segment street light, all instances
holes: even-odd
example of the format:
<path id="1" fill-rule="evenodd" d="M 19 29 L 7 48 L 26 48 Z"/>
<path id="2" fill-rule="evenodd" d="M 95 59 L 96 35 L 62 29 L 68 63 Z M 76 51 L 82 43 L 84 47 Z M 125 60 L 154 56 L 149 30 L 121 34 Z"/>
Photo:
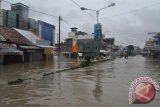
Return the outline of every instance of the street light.
<path id="1" fill-rule="evenodd" d="M 111 3 L 111 4 L 102 8 L 98 10 L 90 9 L 84 7 L 80 7 L 80 9 L 84 11 L 85 10 L 95 11 L 96 13 L 97 19 L 97 23 L 98 25 L 99 17 L 99 12 L 105 9 L 105 8 L 112 7 L 116 5 L 115 3 Z"/>
<path id="2" fill-rule="evenodd" d="M 85 8 L 86 7 L 80 7 L 80 9 L 84 11 L 84 10 L 88 10 L 96 12 L 97 20 L 97 25 L 99 22 L 99 12 L 109 7 L 112 7 L 116 5 L 115 3 L 112 3 L 104 7 L 97 10 Z M 100 51 L 100 45 L 99 47 L 100 43 L 99 39 L 95 39 L 97 40 L 97 54 L 99 57 Z M 100 34 L 99 36 L 101 36 Z"/>

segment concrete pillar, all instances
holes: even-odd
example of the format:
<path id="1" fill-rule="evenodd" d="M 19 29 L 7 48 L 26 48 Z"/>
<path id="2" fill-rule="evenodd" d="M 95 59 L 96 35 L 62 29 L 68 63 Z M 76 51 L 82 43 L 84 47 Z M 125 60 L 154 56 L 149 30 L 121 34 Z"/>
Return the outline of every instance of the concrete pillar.
<path id="1" fill-rule="evenodd" d="M 71 61 L 71 53 L 69 53 L 69 61 Z"/>
<path id="2" fill-rule="evenodd" d="M 3 64 L 4 60 L 3 62 L 4 58 L 3 55 L 0 55 L 0 64 Z"/>
<path id="3" fill-rule="evenodd" d="M 24 61 L 24 55 L 21 55 L 22 61 L 23 63 Z"/>
<path id="4" fill-rule="evenodd" d="M 32 53 L 30 51 L 29 56 L 29 62 L 32 63 Z"/>
<path id="5" fill-rule="evenodd" d="M 47 64 L 48 60 L 48 54 L 45 54 L 45 61 Z"/>

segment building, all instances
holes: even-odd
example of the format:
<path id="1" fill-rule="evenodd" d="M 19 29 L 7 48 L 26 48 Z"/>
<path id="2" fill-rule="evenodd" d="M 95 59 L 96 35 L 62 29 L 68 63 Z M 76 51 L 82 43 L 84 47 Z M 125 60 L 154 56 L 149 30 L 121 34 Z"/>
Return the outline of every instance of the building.
<path id="1" fill-rule="evenodd" d="M 150 39 L 146 41 L 144 48 L 145 51 L 149 52 L 149 51 L 154 49 L 155 51 L 156 46 L 155 48 L 155 43 L 154 39 Z"/>
<path id="2" fill-rule="evenodd" d="M 39 20 L 37 22 L 37 35 L 38 35 L 43 39 L 51 42 L 51 45 L 54 46 L 55 44 L 55 26 Z"/>
<path id="3" fill-rule="evenodd" d="M 4 12 L 5 10 L 0 9 L 0 26 L 3 26 L 4 24 L 4 20 L 5 16 L 4 18 Z"/>
<path id="4" fill-rule="evenodd" d="M 11 10 L 15 12 L 16 12 L 17 16 L 17 26 L 15 27 L 22 29 L 28 29 L 28 19 L 29 11 L 29 7 L 21 3 L 16 3 L 11 5 Z"/>
<path id="5" fill-rule="evenodd" d="M 100 23 L 96 24 L 94 24 L 94 33 L 95 39 L 99 39 L 98 40 L 102 39 L 102 24 Z"/>
<path id="6" fill-rule="evenodd" d="M 25 38 L 20 34 L 13 29 L 14 28 L 0 26 L 0 64 L 16 63 L 23 62 L 24 60 L 24 52 L 19 49 L 19 48 L 21 45 L 28 46 L 33 46 L 33 45 L 30 41 Z"/>
<path id="7" fill-rule="evenodd" d="M 104 38 L 101 42 L 101 49 L 104 50 L 111 50 L 115 45 L 115 38 Z"/>
<path id="8" fill-rule="evenodd" d="M 18 46 L 23 44 L 24 45 L 33 45 L 33 43 L 29 41 L 29 40 L 24 37 L 13 28 L 12 27 L 8 27 L 0 26 L 0 35 L 8 42 L 16 43 Z"/>
<path id="9" fill-rule="evenodd" d="M 33 44 L 35 45 L 33 46 L 24 46 L 22 44 L 19 48 L 24 51 L 25 61 L 27 61 L 27 62 L 31 60 L 34 61 L 43 61 L 45 58 L 46 62 L 47 60 L 51 60 L 52 61 L 54 56 L 52 55 L 54 55 L 54 51 L 55 47 L 51 46 L 50 45 L 50 41 L 44 40 L 37 35 L 35 35 L 35 34 L 31 32 L 26 30 L 18 29 L 14 28 L 17 32 L 27 39 Z M 29 58 L 30 56 L 31 58 L 31 59 Z"/>
<path id="10" fill-rule="evenodd" d="M 155 48 L 151 48 L 150 51 L 150 53 L 151 57 L 160 59 L 160 33 L 159 32 L 155 34 L 153 38 L 154 38 L 154 44 Z"/>
<path id="11" fill-rule="evenodd" d="M 36 28 L 37 24 L 36 26 L 37 23 L 35 19 L 29 18 L 28 21 L 28 29 L 34 33 L 36 34 Z"/>
<path id="12" fill-rule="evenodd" d="M 9 10 L 3 10 L 3 26 L 10 27 L 16 27 L 17 25 L 17 16 L 16 12 Z"/>
<path id="13" fill-rule="evenodd" d="M 73 47 L 73 43 L 75 38 L 74 38 L 76 35 L 77 43 L 76 41 L 78 48 L 78 52 L 76 53 L 82 53 L 82 56 L 96 56 L 97 52 L 97 43 L 95 39 L 94 40 L 94 36 L 86 33 L 85 32 L 77 31 L 77 28 L 73 27 L 75 28 L 71 28 L 71 32 L 67 33 L 69 34 L 68 37 L 69 38 L 66 38 L 64 43 L 61 43 L 61 53 L 67 55 L 69 54 L 69 57 L 71 54 L 71 57 L 74 57 L 74 54 L 72 49 Z"/>
<path id="14" fill-rule="evenodd" d="M 54 50 L 55 47 L 51 46 L 49 41 L 46 41 L 40 38 L 36 35 L 30 32 L 25 30 L 8 27 L 6 27 L 0 26 L 0 60 L 1 64 L 15 63 L 20 62 L 26 62 L 39 61 L 43 61 L 43 60 L 47 61 L 49 60 L 53 60 Z"/>
<path id="15" fill-rule="evenodd" d="M 158 48 L 156 49 L 160 51 L 160 33 L 158 33 L 154 36 L 155 42 L 155 47 Z"/>

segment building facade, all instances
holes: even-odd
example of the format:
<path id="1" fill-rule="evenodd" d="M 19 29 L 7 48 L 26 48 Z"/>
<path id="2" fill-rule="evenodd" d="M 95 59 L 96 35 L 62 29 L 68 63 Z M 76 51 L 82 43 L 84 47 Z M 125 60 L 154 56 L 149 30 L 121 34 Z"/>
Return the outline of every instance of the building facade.
<path id="1" fill-rule="evenodd" d="M 17 25 L 17 16 L 16 12 L 8 10 L 3 10 L 3 26 L 10 27 L 16 27 Z"/>
<path id="2" fill-rule="evenodd" d="M 4 14 L 3 14 L 5 10 L 0 9 L 0 25 L 3 26 L 4 24 Z"/>
<path id="3" fill-rule="evenodd" d="M 37 23 L 35 19 L 29 18 L 28 21 L 28 29 L 34 33 L 36 34 L 36 25 Z"/>
<path id="4" fill-rule="evenodd" d="M 17 16 L 17 26 L 15 27 L 22 29 L 28 29 L 28 19 L 29 11 L 29 7 L 21 3 L 16 3 L 11 5 L 11 10 L 15 12 L 16 12 Z"/>
<path id="5" fill-rule="evenodd" d="M 42 39 L 50 41 L 52 46 L 56 45 L 55 44 L 55 26 L 39 20 L 37 22 L 37 33 Z"/>
<path id="6" fill-rule="evenodd" d="M 102 39 L 102 24 L 100 23 L 96 24 L 94 24 L 94 33 L 95 39 L 99 39 L 97 40 Z"/>

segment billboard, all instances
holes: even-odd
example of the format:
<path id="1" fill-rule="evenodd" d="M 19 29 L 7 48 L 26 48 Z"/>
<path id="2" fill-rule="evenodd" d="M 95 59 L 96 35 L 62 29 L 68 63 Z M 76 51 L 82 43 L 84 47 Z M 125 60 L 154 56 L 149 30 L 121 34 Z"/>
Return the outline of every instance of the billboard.
<path id="1" fill-rule="evenodd" d="M 101 23 L 97 23 L 99 24 L 94 24 L 94 38 L 97 39 L 101 39 L 102 37 L 102 27 Z"/>
<path id="2" fill-rule="evenodd" d="M 72 50 L 73 53 L 78 53 L 78 49 L 77 40 L 77 36 L 76 35 L 74 36 L 73 37 Z"/>

